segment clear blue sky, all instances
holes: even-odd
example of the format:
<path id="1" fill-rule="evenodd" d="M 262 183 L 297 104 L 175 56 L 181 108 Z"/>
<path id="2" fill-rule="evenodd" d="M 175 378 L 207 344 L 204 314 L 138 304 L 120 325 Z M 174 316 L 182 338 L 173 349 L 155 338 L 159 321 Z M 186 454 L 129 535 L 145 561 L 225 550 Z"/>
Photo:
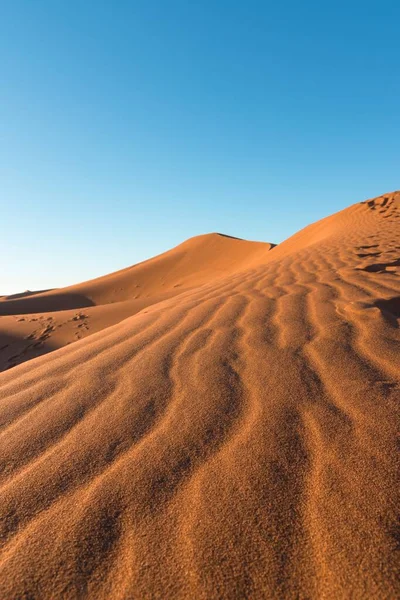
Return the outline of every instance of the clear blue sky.
<path id="1" fill-rule="evenodd" d="M 196 234 L 217 231 L 245 238 L 278 242 L 305 225 L 357 201 L 399 188 L 400 168 L 400 5 L 399 1 L 304 1 L 175 1 L 3 0 L 0 5 L 0 199 L 1 293 L 66 285 L 119 269 L 159 253 Z"/>

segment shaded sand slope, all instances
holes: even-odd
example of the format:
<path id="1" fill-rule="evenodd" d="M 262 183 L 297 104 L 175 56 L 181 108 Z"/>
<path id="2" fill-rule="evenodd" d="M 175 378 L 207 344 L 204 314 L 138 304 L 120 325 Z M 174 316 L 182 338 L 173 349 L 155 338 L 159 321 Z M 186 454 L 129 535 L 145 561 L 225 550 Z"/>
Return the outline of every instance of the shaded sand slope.
<path id="1" fill-rule="evenodd" d="M 0 298 L 0 371 L 4 370 L 31 359 L 67 345 L 117 323 L 150 305 L 249 266 L 256 261 L 262 260 L 274 245 L 265 243 L 251 242 L 218 234 L 207 234 L 190 239 L 162 255 L 115 273 L 70 287 L 39 292 L 28 292 Z"/>
<path id="2" fill-rule="evenodd" d="M 400 378 L 399 354 L 400 286 L 399 276 L 400 198 L 398 193 L 356 205 L 297 234 L 242 273 L 234 273 L 150 307 L 116 325 L 69 346 L 0 374 L 0 513 L 1 517 L 0 598 L 175 598 L 396 598 L 395 560 L 398 495 L 396 440 Z"/>

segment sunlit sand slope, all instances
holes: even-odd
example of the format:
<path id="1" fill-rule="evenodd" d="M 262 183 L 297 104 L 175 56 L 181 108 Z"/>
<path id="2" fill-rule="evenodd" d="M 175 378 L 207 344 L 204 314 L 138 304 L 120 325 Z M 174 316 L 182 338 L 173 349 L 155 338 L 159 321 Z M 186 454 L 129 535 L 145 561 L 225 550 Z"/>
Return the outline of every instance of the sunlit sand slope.
<path id="1" fill-rule="evenodd" d="M 0 513 L 1 517 L 0 598 L 186 599 L 299 598 L 395 598 L 398 593 L 395 565 L 398 465 L 396 449 L 400 379 L 399 341 L 400 295 L 400 193 L 357 204 L 306 229 L 240 270 L 148 307 L 120 323 L 52 353 L 0 374 Z"/>
<path id="2" fill-rule="evenodd" d="M 59 289 L 53 289 L 36 293 L 20 294 L 0 298 L 0 315 L 45 312 L 64 309 L 84 308 L 129 300 L 134 300 L 177 293 L 197 286 L 251 265 L 264 257 L 273 244 L 248 241 L 216 233 L 212 233 L 191 238 L 172 249 L 158 256 L 122 270 L 82 283 Z"/>
<path id="3" fill-rule="evenodd" d="M 0 297 L 0 371 L 6 370 L 31 359 L 70 344 L 117 323 L 153 304 L 195 288 L 247 267 L 265 258 L 274 244 L 248 241 L 215 233 L 195 237 L 154 258 L 120 271 L 86 282 L 60 289 L 54 289 L 41 292 L 30 292 Z"/>

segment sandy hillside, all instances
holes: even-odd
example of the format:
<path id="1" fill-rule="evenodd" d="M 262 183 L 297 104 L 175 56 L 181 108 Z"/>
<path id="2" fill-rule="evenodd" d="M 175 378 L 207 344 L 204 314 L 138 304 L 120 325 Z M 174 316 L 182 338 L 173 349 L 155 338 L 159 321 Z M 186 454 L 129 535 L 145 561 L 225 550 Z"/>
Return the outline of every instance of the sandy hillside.
<path id="1" fill-rule="evenodd" d="M 248 253 L 228 239 L 207 239 L 215 248 L 199 254 L 195 266 L 188 252 L 170 269 L 163 270 L 166 295 L 161 294 L 156 258 L 132 269 L 145 269 L 137 280 L 126 271 L 72 288 L 2 302 L 3 316 L 61 310 L 85 313 L 135 301 L 135 289 L 146 288 L 148 303 L 134 315 L 63 348 L 0 373 L 0 599 L 240 599 L 245 598 L 342 599 L 393 599 L 400 593 L 396 581 L 396 520 L 398 505 L 398 459 L 396 443 L 400 381 L 399 334 L 400 306 L 400 192 L 360 203 L 312 225 L 270 251 L 261 246 Z M 237 255 L 226 253 L 224 267 L 216 266 L 225 241 L 232 243 Z"/>
<path id="2" fill-rule="evenodd" d="M 215 233 L 195 237 L 154 258 L 120 271 L 86 282 L 60 289 L 47 290 L 42 292 L 26 292 L 9 296 L 0 296 L 0 371 L 6 370 L 31 359 L 70 344 L 117 323 L 153 304 L 195 288 L 262 261 L 274 244 L 251 242 Z"/>

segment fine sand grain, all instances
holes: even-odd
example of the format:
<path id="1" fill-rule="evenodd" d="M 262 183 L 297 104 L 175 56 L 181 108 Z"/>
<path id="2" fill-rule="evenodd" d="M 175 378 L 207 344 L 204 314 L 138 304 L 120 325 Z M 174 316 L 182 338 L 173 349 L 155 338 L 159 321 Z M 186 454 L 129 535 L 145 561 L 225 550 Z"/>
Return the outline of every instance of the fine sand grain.
<path id="1" fill-rule="evenodd" d="M 7 345 L 19 344 L 21 354 L 27 345 L 42 342 L 47 354 L 30 360 L 32 348 L 9 362 L 0 379 L 0 599 L 265 599 L 392 599 L 398 597 L 397 571 L 398 455 L 396 450 L 400 380 L 400 192 L 354 205 L 303 230 L 276 247 L 215 235 L 197 237 L 154 259 L 109 276 L 67 288 L 0 300 L 0 330 Z"/>

